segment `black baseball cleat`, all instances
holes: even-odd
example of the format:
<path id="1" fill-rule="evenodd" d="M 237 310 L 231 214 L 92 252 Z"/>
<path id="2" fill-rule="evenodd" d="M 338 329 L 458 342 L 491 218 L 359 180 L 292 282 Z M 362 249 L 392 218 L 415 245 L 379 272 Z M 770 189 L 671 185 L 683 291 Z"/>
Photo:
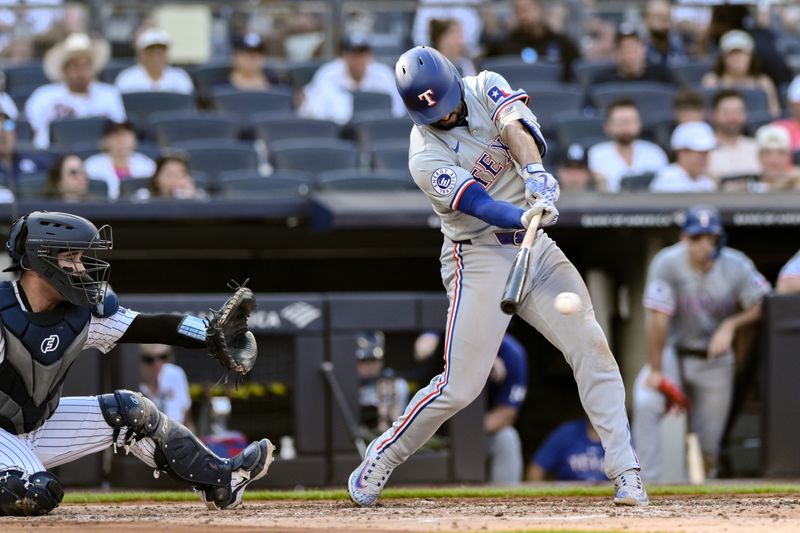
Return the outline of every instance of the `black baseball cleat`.
<path id="1" fill-rule="evenodd" d="M 232 509 L 237 507 L 241 504 L 246 487 L 251 483 L 265 476 L 274 459 L 273 455 L 275 447 L 268 439 L 264 438 L 247 446 L 241 453 L 230 459 L 232 471 L 230 487 L 201 490 L 196 489 L 202 500 L 210 510 L 223 509 Z"/>

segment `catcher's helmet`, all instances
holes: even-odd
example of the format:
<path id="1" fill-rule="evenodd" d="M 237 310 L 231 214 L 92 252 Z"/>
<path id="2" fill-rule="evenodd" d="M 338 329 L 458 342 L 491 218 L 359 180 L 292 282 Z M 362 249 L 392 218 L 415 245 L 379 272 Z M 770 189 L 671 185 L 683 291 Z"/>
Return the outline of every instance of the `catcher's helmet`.
<path id="1" fill-rule="evenodd" d="M 385 338 L 383 331 L 376 330 L 361 332 L 356 335 L 356 345 L 355 356 L 358 361 L 363 361 L 382 360 L 384 356 Z"/>
<path id="2" fill-rule="evenodd" d="M 719 212 L 715 207 L 708 205 L 699 205 L 691 207 L 687 212 L 685 220 L 681 230 L 688 235 L 708 234 L 723 235 L 724 231 Z"/>
<path id="3" fill-rule="evenodd" d="M 395 67 L 395 78 L 398 91 L 413 122 L 418 125 L 429 125 L 439 121 L 454 110 L 463 97 L 463 88 L 461 78 L 455 66 L 436 49 L 424 46 L 419 46 L 409 50 L 399 57 Z"/>
<path id="4" fill-rule="evenodd" d="M 110 271 L 110 264 L 95 257 L 98 250 L 110 250 L 112 246 L 111 228 L 107 225 L 98 228 L 86 218 L 66 213 L 37 211 L 22 217 L 14 222 L 5 248 L 14 263 L 5 271 L 33 270 L 50 282 L 67 300 L 76 305 L 93 307 L 104 304 Z M 80 261 L 82 269 L 69 267 L 62 267 L 59 263 L 59 252 L 83 252 Z"/>

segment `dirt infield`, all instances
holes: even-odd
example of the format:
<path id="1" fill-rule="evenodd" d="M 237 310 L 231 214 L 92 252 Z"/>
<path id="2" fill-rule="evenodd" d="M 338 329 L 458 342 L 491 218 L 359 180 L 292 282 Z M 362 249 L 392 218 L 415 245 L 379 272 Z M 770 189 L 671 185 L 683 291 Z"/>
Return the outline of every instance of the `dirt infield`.
<path id="1" fill-rule="evenodd" d="M 207 511 L 198 504 L 168 503 L 64 505 L 48 516 L 36 518 L 2 518 L 0 524 L 3 532 L 31 530 L 84 531 L 178 531 L 190 528 L 194 531 L 282 531 L 307 532 L 340 531 L 354 532 L 481 531 L 538 530 L 708 532 L 763 532 L 776 533 L 800 531 L 800 495 L 732 496 L 666 496 L 653 498 L 650 506 L 643 508 L 615 508 L 607 498 L 594 497 L 486 499 L 423 499 L 387 500 L 374 509 L 360 509 L 345 501 L 290 501 L 250 502 L 236 510 L 224 512 Z"/>

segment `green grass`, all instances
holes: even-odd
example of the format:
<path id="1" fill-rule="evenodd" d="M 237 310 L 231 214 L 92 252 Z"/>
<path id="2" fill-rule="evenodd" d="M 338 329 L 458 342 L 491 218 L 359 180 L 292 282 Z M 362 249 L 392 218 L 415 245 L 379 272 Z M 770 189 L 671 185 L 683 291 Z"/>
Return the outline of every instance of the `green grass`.
<path id="1" fill-rule="evenodd" d="M 508 498 L 606 496 L 612 496 L 612 489 L 609 485 L 595 486 L 572 486 L 555 485 L 551 486 L 495 487 L 430 487 L 387 489 L 383 494 L 382 499 L 457 498 Z M 752 484 L 715 484 L 696 486 L 687 485 L 655 486 L 648 487 L 649 494 L 655 496 L 686 495 L 756 494 L 787 493 L 796 494 L 800 493 L 800 484 L 782 484 L 754 483 Z M 188 491 L 152 492 L 138 491 L 101 493 L 97 492 L 67 492 L 63 503 L 88 503 L 169 502 L 196 501 L 197 497 L 193 492 Z M 309 501 L 322 500 L 347 500 L 348 496 L 346 490 L 270 491 L 248 491 L 246 497 L 250 501 L 270 501 L 293 500 Z"/>

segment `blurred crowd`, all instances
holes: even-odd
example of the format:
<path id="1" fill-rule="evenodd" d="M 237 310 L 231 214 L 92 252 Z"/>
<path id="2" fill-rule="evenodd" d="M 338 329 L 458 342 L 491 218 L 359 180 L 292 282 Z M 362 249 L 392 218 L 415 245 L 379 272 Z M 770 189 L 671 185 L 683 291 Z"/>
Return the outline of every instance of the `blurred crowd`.
<path id="1" fill-rule="evenodd" d="M 0 1 L 0 56 L 4 62 L 4 83 L 0 98 L 0 201 L 29 197 L 147 201 L 159 198 L 206 200 L 214 196 L 303 195 L 311 189 L 412 189 L 407 163 L 409 121 L 395 88 L 392 66 L 397 55 L 413 44 L 430 44 L 449 57 L 465 77 L 489 69 L 504 75 L 513 87 L 525 89 L 550 147 L 544 163 L 557 172 L 564 190 L 683 192 L 800 190 L 800 79 L 792 68 L 800 65 L 800 5 L 704 5 L 664 0 L 632 1 L 624 11 L 605 11 L 595 2 L 422 0 L 415 13 L 380 12 L 357 8 L 345 13 L 339 33 L 327 42 L 322 16 L 303 10 L 227 15 L 225 32 L 208 31 L 210 47 L 207 62 L 175 65 L 173 49 L 186 37 L 172 28 L 159 27 L 156 16 L 139 16 L 126 38 L 91 32 L 86 10 L 54 0 L 34 9 L 14 0 Z"/>

